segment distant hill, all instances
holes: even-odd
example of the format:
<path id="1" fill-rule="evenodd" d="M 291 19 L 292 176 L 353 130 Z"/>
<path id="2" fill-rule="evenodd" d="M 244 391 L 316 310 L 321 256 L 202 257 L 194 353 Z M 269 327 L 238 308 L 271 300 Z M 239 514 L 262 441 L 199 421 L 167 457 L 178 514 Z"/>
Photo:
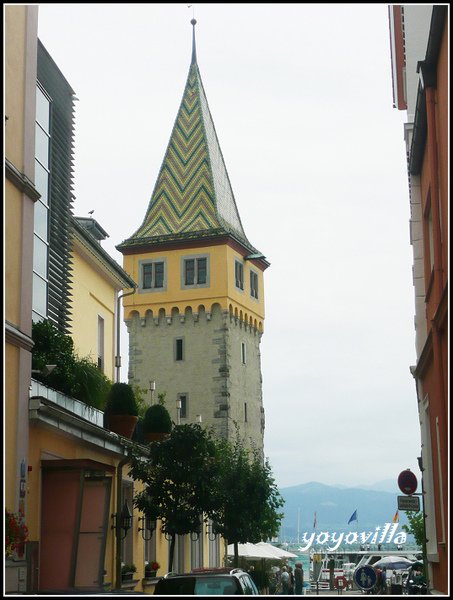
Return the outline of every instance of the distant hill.
<path id="1" fill-rule="evenodd" d="M 331 486 L 316 482 L 312 482 L 279 489 L 280 493 L 285 501 L 284 511 L 285 515 L 282 525 L 282 537 L 289 541 L 297 539 L 298 519 L 299 517 L 299 533 L 313 532 L 314 515 L 315 511 L 317 523 L 316 531 L 329 531 L 333 532 L 352 531 L 369 531 L 392 521 L 397 509 L 397 496 L 402 493 L 397 489 L 393 492 L 389 491 L 380 491 L 379 487 L 387 486 L 391 483 L 387 481 L 368 486 L 367 489 L 357 487 L 346 488 L 342 486 Z M 400 526 L 408 523 L 405 513 L 400 511 L 399 516 Z M 358 521 L 347 522 L 357 509 Z"/>

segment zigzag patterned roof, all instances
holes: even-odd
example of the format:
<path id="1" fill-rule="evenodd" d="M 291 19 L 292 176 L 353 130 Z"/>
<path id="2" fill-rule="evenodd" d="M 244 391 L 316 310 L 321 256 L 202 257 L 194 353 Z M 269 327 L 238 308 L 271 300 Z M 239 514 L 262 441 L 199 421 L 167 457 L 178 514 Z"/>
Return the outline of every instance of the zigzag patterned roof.
<path id="1" fill-rule="evenodd" d="M 196 59 L 194 34 L 192 60 L 183 96 L 167 149 L 143 223 L 134 234 L 117 247 L 119 249 L 159 241 L 218 235 L 229 233 L 249 248 L 253 248 L 248 241 L 242 226 L 229 179 L 208 105 Z"/>

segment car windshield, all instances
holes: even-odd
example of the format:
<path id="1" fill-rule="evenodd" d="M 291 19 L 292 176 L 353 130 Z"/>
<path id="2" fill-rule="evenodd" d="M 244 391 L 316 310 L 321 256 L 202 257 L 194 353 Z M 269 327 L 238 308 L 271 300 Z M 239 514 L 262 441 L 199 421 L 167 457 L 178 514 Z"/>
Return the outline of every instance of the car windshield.
<path id="1" fill-rule="evenodd" d="M 226 576 L 224 577 L 216 575 L 212 577 L 206 576 L 199 577 L 195 576 L 168 578 L 160 580 L 157 584 L 154 593 L 158 595 L 231 595 L 237 593 L 237 584 L 233 577 Z"/>
<path id="2" fill-rule="evenodd" d="M 216 576 L 214 577 L 203 577 L 196 580 L 195 589 L 195 595 L 222 595 L 237 594 L 237 588 L 234 577 L 222 577 Z"/>

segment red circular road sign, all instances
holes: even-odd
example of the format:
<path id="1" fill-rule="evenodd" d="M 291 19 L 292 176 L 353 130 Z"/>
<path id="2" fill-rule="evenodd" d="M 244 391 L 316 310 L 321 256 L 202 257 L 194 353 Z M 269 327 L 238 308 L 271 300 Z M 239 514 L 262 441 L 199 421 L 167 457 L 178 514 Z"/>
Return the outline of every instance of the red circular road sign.
<path id="1" fill-rule="evenodd" d="M 416 490 L 418 485 L 417 479 L 414 473 L 408 469 L 406 469 L 399 474 L 398 481 L 398 485 L 400 490 L 405 494 L 409 495 L 413 494 Z"/>

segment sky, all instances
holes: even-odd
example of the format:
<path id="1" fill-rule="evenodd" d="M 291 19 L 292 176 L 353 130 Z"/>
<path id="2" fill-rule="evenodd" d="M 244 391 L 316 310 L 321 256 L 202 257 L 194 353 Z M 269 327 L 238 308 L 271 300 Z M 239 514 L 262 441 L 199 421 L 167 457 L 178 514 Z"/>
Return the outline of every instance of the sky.
<path id="1" fill-rule="evenodd" d="M 123 257 L 114 247 L 132 234 L 143 221 L 180 104 L 190 66 L 192 37 L 191 18 L 196 17 L 197 62 L 244 229 L 249 241 L 266 256 L 271 265 L 265 272 L 266 317 L 261 345 L 264 408 L 266 413 L 265 452 L 279 488 L 314 481 L 352 486 L 394 479 L 408 467 L 421 479 L 416 458 L 421 453 L 415 382 L 408 368 L 415 363 L 414 299 L 409 223 L 410 216 L 403 125 L 407 115 L 393 108 L 387 4 L 158 4 L 39 4 L 39 37 L 77 95 L 75 119 L 75 216 L 88 216 L 89 210 L 110 236 L 102 245 L 121 266 Z M 127 333 L 122 329 L 123 380 L 127 380 Z"/>

